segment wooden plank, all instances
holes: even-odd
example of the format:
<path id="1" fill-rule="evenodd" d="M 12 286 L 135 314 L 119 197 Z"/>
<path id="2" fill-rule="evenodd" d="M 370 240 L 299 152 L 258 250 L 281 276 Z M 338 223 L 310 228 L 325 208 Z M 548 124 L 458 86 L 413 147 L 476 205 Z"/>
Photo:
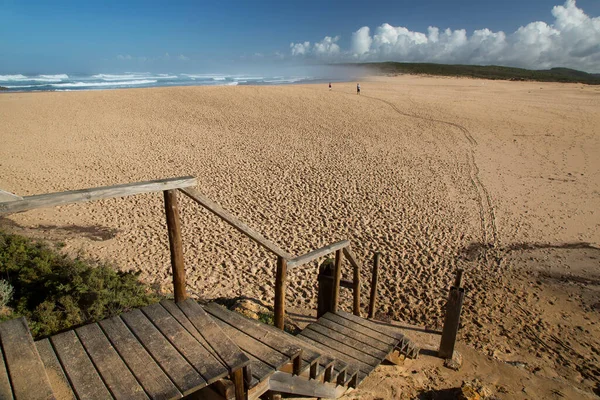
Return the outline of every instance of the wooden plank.
<path id="1" fill-rule="evenodd" d="M 184 327 L 180 325 L 162 305 L 158 304 L 154 304 L 143 308 L 141 310 L 168 340 L 200 374 L 205 381 L 209 384 L 228 375 L 229 371 L 219 360 L 211 355 Z"/>
<path id="2" fill-rule="evenodd" d="M 213 319 L 209 316 L 199 304 L 191 299 L 177 305 L 179 308 L 217 354 L 222 361 L 231 372 L 243 367 L 249 363 L 249 359 L 239 348 L 233 341 L 229 339 L 217 325 Z"/>
<path id="3" fill-rule="evenodd" d="M 24 196 L 22 200 L 13 201 L 0 203 L 0 214 L 18 212 L 40 208 L 92 201 L 96 200 L 133 195 L 144 193 L 154 192 L 196 186 L 197 182 L 195 178 L 191 176 L 183 177 L 173 178 L 109 186 L 53 193 L 29 196 Z"/>
<path id="4" fill-rule="evenodd" d="M 354 330 L 366 336 L 371 337 L 380 341 L 384 343 L 389 344 L 395 346 L 399 343 L 398 339 L 389 336 L 373 330 L 360 324 L 355 323 L 340 316 L 338 311 L 338 314 L 326 313 L 322 318 L 332 321 L 347 328 Z"/>
<path id="5" fill-rule="evenodd" d="M 21 317 L 0 323 L 0 338 L 4 355 L 4 360 L 6 364 L 14 396 L 17 400 L 26 399 L 52 399 L 54 398 L 50 384 L 46 374 L 44 366 L 40 358 L 27 325 L 25 318 Z"/>
<path id="6" fill-rule="evenodd" d="M 269 250 L 277 256 L 287 259 L 291 259 L 293 257 L 274 243 L 270 241 L 225 210 L 219 205 L 202 194 L 198 190 L 191 188 L 180 188 L 181 191 L 193 200 L 214 214 L 263 247 Z"/>
<path id="7" fill-rule="evenodd" d="M 387 327 L 377 323 L 354 315 L 341 310 L 336 314 L 348 320 L 361 325 L 370 329 L 397 340 L 401 340 L 405 338 L 405 335 L 400 332 L 396 331 L 390 327 Z"/>
<path id="8" fill-rule="evenodd" d="M 13 395 L 11 386 L 6 367 L 2 350 L 0 345 L 0 399 L 13 400 Z"/>
<path id="9" fill-rule="evenodd" d="M 115 399 L 148 399 L 148 397 L 134 376 L 113 347 L 101 329 L 97 324 L 90 324 L 76 329 L 76 333 L 103 380 Z"/>
<path id="10" fill-rule="evenodd" d="M 340 250 L 350 245 L 350 241 L 346 240 L 344 240 L 328 245 L 295 258 L 288 261 L 288 267 L 290 269 L 304 265 L 321 257 L 326 256 L 338 250 Z"/>
<path id="11" fill-rule="evenodd" d="M 193 392 L 207 385 L 206 381 L 199 374 L 183 357 L 140 310 L 137 309 L 121 315 L 122 319 L 144 347 L 152 356 L 169 377 L 173 381 L 184 396 Z"/>
<path id="12" fill-rule="evenodd" d="M 287 285 L 287 259 L 278 256 L 277 262 L 275 286 L 274 311 L 274 324 L 279 330 L 284 330 L 285 318 L 286 289 Z"/>
<path id="13" fill-rule="evenodd" d="M 351 289 L 353 289 L 354 285 L 352 281 L 348 280 L 340 279 L 340 287 Z M 327 276 L 325 275 L 321 277 L 332 282 L 333 282 L 334 278 L 333 276 Z"/>
<path id="14" fill-rule="evenodd" d="M 170 300 L 162 300 L 160 303 L 181 325 L 185 327 L 187 331 L 211 353 L 215 358 L 220 359 L 219 355 L 216 352 L 208 342 L 204 338 L 191 322 L 174 302 Z"/>
<path id="15" fill-rule="evenodd" d="M 361 352 L 376 358 L 381 362 L 386 358 L 388 354 L 392 352 L 394 348 L 390 347 L 389 351 L 384 352 L 368 344 L 361 342 L 334 330 L 332 330 L 322 325 L 316 324 L 311 324 L 305 327 L 330 338 L 353 348 Z"/>
<path id="16" fill-rule="evenodd" d="M 377 294 L 378 278 L 378 272 L 381 253 L 377 252 L 374 255 L 372 276 L 371 285 L 371 289 L 369 303 L 368 318 L 373 318 L 375 314 L 375 310 Z"/>
<path id="17" fill-rule="evenodd" d="M 302 336 L 307 337 L 328 347 L 333 348 L 346 355 L 374 368 L 380 364 L 382 360 L 362 352 L 351 346 L 338 341 L 328 336 L 310 329 L 305 329 L 301 334 Z"/>
<path id="18" fill-rule="evenodd" d="M 353 375 L 357 374 L 359 371 L 363 371 L 364 375 L 370 373 L 374 368 L 358 361 L 347 355 L 325 345 L 308 337 L 303 335 L 300 333 L 298 337 L 307 343 L 330 354 L 338 360 L 346 364 L 347 368 L 339 373 L 337 380 L 337 384 L 343 384 L 351 379 Z M 343 379 L 339 380 L 341 375 Z"/>
<path id="19" fill-rule="evenodd" d="M 302 354 L 303 360 L 308 363 L 312 358 L 319 357 L 318 362 L 321 368 L 319 369 L 324 370 L 333 364 L 335 374 L 331 377 L 335 379 L 338 373 L 347 370 L 348 365 L 342 361 L 337 359 L 328 353 L 311 345 L 295 336 L 286 334 L 286 339 L 290 340 L 290 343 L 297 346 L 302 349 Z M 272 332 L 277 335 L 281 333 L 278 329 L 270 325 L 260 324 L 263 328 Z"/>
<path id="20" fill-rule="evenodd" d="M 74 331 L 68 331 L 54 336 L 50 339 L 55 350 L 57 356 L 71 384 L 73 390 L 79 399 L 108 399 L 112 398 L 111 394 L 103 382 L 96 369 Z"/>
<path id="21" fill-rule="evenodd" d="M 352 280 L 353 288 L 353 311 L 354 315 L 360 316 L 360 284 L 361 274 L 360 276 L 361 267 L 360 263 L 356 259 L 356 258 L 350 246 L 343 249 L 344 254 L 350 263 L 353 268 L 353 282 Z"/>
<path id="22" fill-rule="evenodd" d="M 337 312 L 339 305 L 340 285 L 342 264 L 343 260 L 342 254 L 342 250 L 336 250 L 335 257 L 334 271 L 333 292 L 332 308 L 332 312 Z"/>
<path id="23" fill-rule="evenodd" d="M 57 400 L 76 400 L 70 384 L 48 338 L 35 342 L 37 350 L 44 365 L 52 390 Z"/>
<path id="24" fill-rule="evenodd" d="M 256 381 L 261 382 L 271 376 L 276 370 L 270 366 L 255 357 L 251 355 L 247 355 L 249 356 L 252 375 L 256 380 Z"/>
<path id="25" fill-rule="evenodd" d="M 337 387 L 333 385 L 325 384 L 312 380 L 307 380 L 301 377 L 295 376 L 281 372 L 276 372 L 270 379 L 270 391 L 279 392 L 300 396 L 335 399 L 339 397 L 344 393 L 346 389 L 342 387 Z"/>
<path id="26" fill-rule="evenodd" d="M 7 191 L 0 189 L 0 203 L 4 202 L 8 202 L 22 200 L 24 199 L 22 197 Z"/>
<path id="27" fill-rule="evenodd" d="M 172 266 L 173 288 L 174 297 L 176 302 L 184 301 L 187 297 L 186 288 L 185 265 L 181 235 L 181 230 L 179 212 L 177 202 L 177 191 L 173 190 L 164 191 L 164 202 L 169 242 L 171 266 Z"/>
<path id="28" fill-rule="evenodd" d="M 275 370 L 279 369 L 290 363 L 291 359 L 290 357 L 275 350 L 265 344 L 230 325 L 220 320 L 216 320 L 216 322 L 226 334 L 246 353 L 254 357 L 268 365 Z"/>
<path id="29" fill-rule="evenodd" d="M 153 399 L 177 399 L 182 397 L 182 395 L 175 385 L 167 376 L 160 366 L 159 367 L 151 356 L 139 342 L 119 317 L 114 317 L 101 321 L 99 324 L 110 341 L 113 346 L 147 393 Z"/>
<path id="30" fill-rule="evenodd" d="M 254 320 L 245 317 L 238 313 L 226 309 L 214 303 L 210 303 L 204 307 L 208 313 L 232 326 L 273 349 L 285 355 L 291 359 L 301 355 L 303 349 L 289 341 L 290 335 L 284 332 L 276 332 L 265 329 L 264 324 Z M 315 355 L 316 359 L 320 355 Z"/>
<path id="31" fill-rule="evenodd" d="M 394 343 L 384 342 L 343 326 L 325 318 L 322 318 L 317 321 L 317 324 L 321 325 L 330 329 L 338 332 L 346 336 L 359 341 L 386 353 L 393 351 L 394 347 Z"/>

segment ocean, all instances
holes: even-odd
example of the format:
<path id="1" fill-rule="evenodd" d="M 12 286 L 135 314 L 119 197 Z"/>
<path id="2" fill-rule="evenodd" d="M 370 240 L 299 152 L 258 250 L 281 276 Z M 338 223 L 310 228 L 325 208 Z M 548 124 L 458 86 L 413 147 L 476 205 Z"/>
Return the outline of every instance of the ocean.
<path id="1" fill-rule="evenodd" d="M 7 75 L 0 75 L 0 87 L 9 92 L 58 91 L 93 90 L 127 88 L 164 87 L 176 86 L 263 85 L 273 85 L 307 83 L 321 82 L 325 79 L 307 76 L 267 76 L 245 75 L 209 74 L 163 74 L 141 73 L 124 73 L 122 74 L 105 74 L 85 75 L 65 74 L 43 75 L 25 75 L 21 74 Z"/>

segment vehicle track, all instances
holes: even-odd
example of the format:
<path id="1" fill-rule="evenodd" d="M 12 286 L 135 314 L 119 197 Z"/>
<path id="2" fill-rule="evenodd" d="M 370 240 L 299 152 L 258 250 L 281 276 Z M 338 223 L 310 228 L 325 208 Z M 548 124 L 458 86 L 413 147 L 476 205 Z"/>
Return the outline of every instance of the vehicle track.
<path id="1" fill-rule="evenodd" d="M 462 132 L 469 145 L 466 154 L 467 161 L 470 171 L 470 180 L 477 197 L 482 234 L 483 256 L 487 261 L 488 257 L 488 248 L 494 249 L 494 256 L 499 263 L 500 240 L 497 228 L 494 208 L 489 192 L 480 179 L 480 171 L 474 157 L 475 147 L 479 144 L 469 130 L 462 125 L 452 122 L 410 114 L 399 109 L 396 105 L 389 101 L 379 98 L 365 95 L 361 95 L 362 98 L 366 98 L 384 103 L 390 107 L 397 113 L 403 116 L 446 125 L 456 128 Z"/>

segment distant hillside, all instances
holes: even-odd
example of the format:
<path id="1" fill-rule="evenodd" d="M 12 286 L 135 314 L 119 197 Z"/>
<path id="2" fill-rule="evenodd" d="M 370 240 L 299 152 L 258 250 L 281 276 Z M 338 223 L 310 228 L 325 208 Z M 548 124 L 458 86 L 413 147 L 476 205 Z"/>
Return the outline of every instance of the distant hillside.
<path id="1" fill-rule="evenodd" d="M 553 82 L 560 82 L 581 83 L 597 85 L 600 84 L 600 74 L 591 74 L 581 71 L 565 68 L 553 68 L 549 70 L 531 70 L 518 68 L 495 66 L 456 65 L 425 63 L 414 63 L 382 62 L 380 63 L 357 63 L 348 65 L 372 68 L 382 73 L 389 74 L 422 74 L 444 76 L 462 76 L 476 78 L 503 80 L 519 80 Z"/>

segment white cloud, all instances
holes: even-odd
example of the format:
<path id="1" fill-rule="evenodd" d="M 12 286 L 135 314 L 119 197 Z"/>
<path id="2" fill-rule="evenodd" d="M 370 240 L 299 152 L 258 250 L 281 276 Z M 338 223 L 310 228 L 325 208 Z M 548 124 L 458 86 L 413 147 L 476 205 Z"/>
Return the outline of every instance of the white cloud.
<path id="1" fill-rule="evenodd" d="M 181 53 L 178 57 L 178 59 L 182 61 L 186 61 L 190 60 L 190 58 L 182 54 Z"/>
<path id="2" fill-rule="evenodd" d="M 552 24 L 540 21 L 532 22 L 510 34 L 483 29 L 477 30 L 470 35 L 463 29 L 454 30 L 429 27 L 427 33 L 411 31 L 403 26 L 396 27 L 385 23 L 375 29 L 372 35 L 369 27 L 362 27 L 352 34 L 351 48 L 343 52 L 336 43 L 340 37 L 327 37 L 311 46 L 310 42 L 292 43 L 290 47 L 293 56 L 313 57 L 341 61 L 389 61 L 479 64 L 497 64 L 539 69 L 563 66 L 594 72 L 600 72 L 600 17 L 591 18 L 577 7 L 575 0 L 567 0 L 564 5 L 553 7 L 552 12 L 554 19 Z"/>

